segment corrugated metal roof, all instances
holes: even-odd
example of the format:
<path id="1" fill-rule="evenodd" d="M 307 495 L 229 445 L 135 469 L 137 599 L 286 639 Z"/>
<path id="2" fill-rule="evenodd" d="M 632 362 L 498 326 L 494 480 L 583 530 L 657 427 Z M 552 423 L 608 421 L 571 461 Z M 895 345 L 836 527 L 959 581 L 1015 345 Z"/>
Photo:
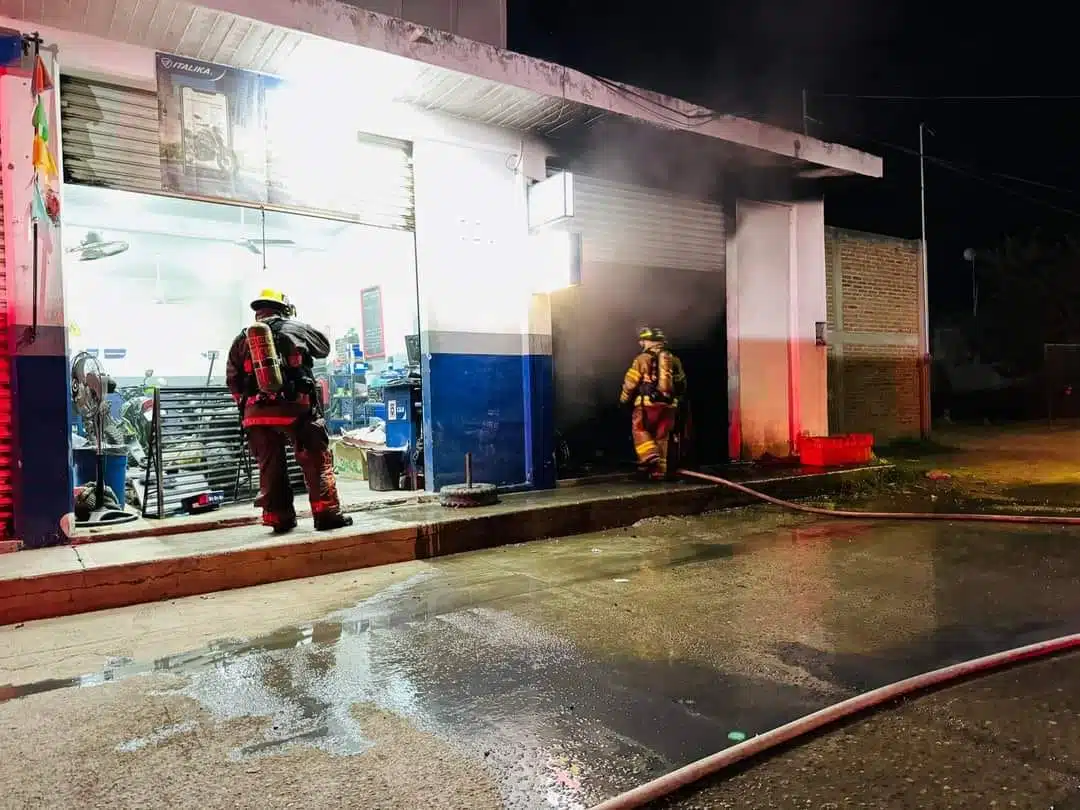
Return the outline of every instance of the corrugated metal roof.
<path id="1" fill-rule="evenodd" d="M 794 158 L 770 140 L 799 136 L 747 122 L 750 127 L 761 127 L 761 145 L 754 148 L 664 123 L 637 117 L 633 112 L 614 113 L 578 100 L 570 100 L 383 51 L 320 37 L 181 0 L 0 0 L 0 15 L 25 22 L 24 29 L 39 25 L 288 78 L 313 61 L 340 75 L 355 76 L 358 83 L 376 77 L 379 88 L 390 88 L 395 100 L 464 119 L 545 137 L 604 140 L 611 131 L 634 132 L 633 141 L 658 144 L 661 152 L 672 153 L 672 141 L 689 147 L 688 156 L 702 149 L 722 160 L 734 156 L 749 164 L 809 168 L 817 164 L 800 161 L 797 138 Z M 662 104 L 690 105 L 629 87 L 636 108 Z M 505 52 L 494 52 L 515 64 L 527 58 Z M 536 61 L 537 71 L 551 73 L 560 67 Z M 258 13 L 258 4 L 252 0 L 251 14 Z"/>
<path id="2" fill-rule="evenodd" d="M 288 75 L 292 60 L 302 56 L 304 44 L 318 42 L 318 47 L 333 50 L 343 66 L 353 64 L 360 75 L 380 75 L 391 62 L 394 74 L 403 77 L 397 99 L 427 109 L 487 124 L 545 136 L 553 135 L 570 123 L 586 122 L 598 117 L 598 112 L 585 106 L 396 56 L 350 46 L 177 0 L 72 0 L 63 3 L 50 0 L 0 0 L 0 15 L 27 22 L 82 33 L 193 58 L 276 75 Z"/>
<path id="3" fill-rule="evenodd" d="M 273 73 L 282 69 L 296 48 L 306 35 L 174 0 L 69 0 L 62 2 L 51 0 L 0 0 L 0 13 L 12 18 L 179 54 L 195 58 Z"/>

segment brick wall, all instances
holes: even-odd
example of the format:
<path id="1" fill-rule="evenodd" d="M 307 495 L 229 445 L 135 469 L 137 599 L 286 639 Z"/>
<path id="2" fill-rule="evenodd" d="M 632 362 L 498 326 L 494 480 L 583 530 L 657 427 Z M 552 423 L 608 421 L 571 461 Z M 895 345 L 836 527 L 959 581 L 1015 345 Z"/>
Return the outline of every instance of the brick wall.
<path id="1" fill-rule="evenodd" d="M 878 441 L 920 433 L 920 342 L 921 322 L 919 302 L 920 251 L 918 241 L 832 228 L 826 228 L 827 313 L 829 332 L 829 433 L 871 432 Z"/>

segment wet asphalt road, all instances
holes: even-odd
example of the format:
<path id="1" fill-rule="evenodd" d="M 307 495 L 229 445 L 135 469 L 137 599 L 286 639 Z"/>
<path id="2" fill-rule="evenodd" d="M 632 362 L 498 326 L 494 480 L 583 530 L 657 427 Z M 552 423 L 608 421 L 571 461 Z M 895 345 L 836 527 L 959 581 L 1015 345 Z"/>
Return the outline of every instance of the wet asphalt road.
<path id="1" fill-rule="evenodd" d="M 858 692 L 942 665 L 1080 629 L 1080 533 L 1066 529 L 816 521 L 753 509 L 698 518 L 649 520 L 632 529 L 537 543 L 356 574 L 351 586 L 365 595 L 312 620 L 253 635 L 230 625 L 227 612 L 207 618 L 222 625 L 221 639 L 191 648 L 178 636 L 166 655 L 106 661 L 129 644 L 122 638 L 85 642 L 101 665 L 70 681 L 58 654 L 53 680 L 20 679 L 20 657 L 35 646 L 17 633 L 62 632 L 63 624 L 39 623 L 0 631 L 0 661 L 15 687 L 0 692 L 0 784 L 15 786 L 0 796 L 0 807 L 312 807 L 581 808 L 730 744 L 731 733 L 756 734 Z M 110 612 L 120 624 L 131 619 L 142 607 Z"/>
<path id="2" fill-rule="evenodd" d="M 777 755 L 751 763 L 733 774 L 654 805 L 654 810 L 725 810 L 729 808 L 860 808 L 978 810 L 997 807 L 1048 810 L 1078 810 L 1080 806 L 1080 655 L 1073 655 L 1026 664 L 909 701 L 821 735 Z"/>

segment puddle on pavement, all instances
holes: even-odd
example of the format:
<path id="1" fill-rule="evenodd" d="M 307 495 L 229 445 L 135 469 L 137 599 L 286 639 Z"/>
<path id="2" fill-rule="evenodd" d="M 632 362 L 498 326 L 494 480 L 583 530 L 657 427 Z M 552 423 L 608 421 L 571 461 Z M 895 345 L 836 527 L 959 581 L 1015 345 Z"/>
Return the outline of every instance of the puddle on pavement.
<path id="1" fill-rule="evenodd" d="M 916 639 L 878 649 L 872 654 L 826 652 L 797 642 L 778 645 L 773 649 L 779 660 L 804 670 L 822 681 L 832 683 L 853 694 L 871 690 L 884 684 L 911 677 L 949 665 L 982 657 L 1007 649 L 1037 642 L 1061 634 L 1061 622 L 1046 620 L 1031 620 L 1003 626 L 951 625 L 933 628 L 929 633 Z"/>
<path id="2" fill-rule="evenodd" d="M 230 640 L 147 663 L 119 660 L 99 674 L 8 689 L 8 699 L 71 686 L 91 686 L 149 673 L 184 674 L 184 684 L 165 693 L 189 697 L 220 722 L 247 717 L 268 717 L 269 728 L 232 752 L 239 759 L 273 755 L 293 746 L 310 746 L 334 755 L 357 754 L 372 746 L 351 711 L 356 704 L 367 704 L 401 717 L 458 748 L 496 774 L 509 808 L 579 808 L 732 743 L 727 738 L 735 728 L 755 734 L 821 706 L 821 693 L 675 661 L 597 660 L 568 641 L 508 612 L 485 607 L 468 607 L 428 617 L 416 606 L 414 590 L 438 586 L 438 574 L 416 576 L 326 620 L 282 630 L 246 641 Z M 161 728 L 142 738 L 115 742 L 131 754 L 191 730 L 181 725 Z M 714 549 L 691 547 L 675 564 L 727 557 L 732 549 L 719 545 Z"/>

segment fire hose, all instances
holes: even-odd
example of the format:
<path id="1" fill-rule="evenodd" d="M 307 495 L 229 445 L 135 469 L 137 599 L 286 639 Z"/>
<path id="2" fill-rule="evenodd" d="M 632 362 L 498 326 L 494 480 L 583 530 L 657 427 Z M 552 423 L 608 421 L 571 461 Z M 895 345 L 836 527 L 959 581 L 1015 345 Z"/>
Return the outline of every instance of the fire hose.
<path id="1" fill-rule="evenodd" d="M 1074 634 L 1004 651 L 944 667 L 872 690 L 825 708 L 765 733 L 724 749 L 594 806 L 591 810 L 629 810 L 643 807 L 705 778 L 716 775 L 738 763 L 858 714 L 881 707 L 911 694 L 941 687 L 949 683 L 1027 661 L 1059 654 L 1080 647 L 1080 634 Z"/>
<path id="2" fill-rule="evenodd" d="M 1023 515 L 1009 514 L 930 513 L 922 512 L 880 512 L 823 508 L 793 502 L 774 497 L 733 481 L 716 476 L 680 468 L 676 473 L 681 476 L 700 480 L 726 487 L 776 506 L 812 515 L 836 518 L 924 521 L 977 522 L 988 522 L 1020 524 L 1067 525 L 1080 525 L 1080 516 Z"/>
<path id="3" fill-rule="evenodd" d="M 798 719 L 760 735 L 726 748 L 596 805 L 591 810 L 629 810 L 644 807 L 706 778 L 718 775 L 737 764 L 858 714 L 880 708 L 904 697 L 1026 661 L 1047 657 L 1080 648 L 1080 634 L 1072 634 L 951 665 L 871 690 Z M 783 500 L 721 477 L 680 468 L 678 475 L 723 486 L 776 506 L 807 514 L 835 518 L 993 522 L 1018 524 L 1080 525 L 1080 517 L 1062 517 L 1042 515 L 882 512 L 828 509 Z"/>

